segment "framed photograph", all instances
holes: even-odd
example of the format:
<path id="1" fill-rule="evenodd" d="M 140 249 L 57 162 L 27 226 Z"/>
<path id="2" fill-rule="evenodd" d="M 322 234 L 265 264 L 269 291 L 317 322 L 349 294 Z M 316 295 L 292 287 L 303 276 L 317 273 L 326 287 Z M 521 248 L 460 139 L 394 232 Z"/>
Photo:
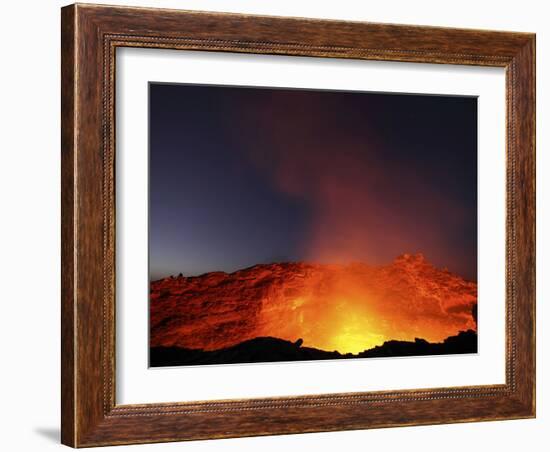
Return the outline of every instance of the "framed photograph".
<path id="1" fill-rule="evenodd" d="M 62 9 L 62 443 L 78 447 L 523 418 L 535 417 L 535 38 L 534 34 L 74 4 Z"/>

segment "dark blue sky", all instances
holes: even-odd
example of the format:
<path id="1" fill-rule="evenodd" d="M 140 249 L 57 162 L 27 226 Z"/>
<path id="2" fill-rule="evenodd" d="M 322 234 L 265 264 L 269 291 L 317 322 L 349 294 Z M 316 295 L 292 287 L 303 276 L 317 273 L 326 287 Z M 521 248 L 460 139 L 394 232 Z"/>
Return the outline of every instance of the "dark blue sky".
<path id="1" fill-rule="evenodd" d="M 353 261 L 381 264 L 390 262 L 399 254 L 421 252 L 436 266 L 445 267 L 471 280 L 476 280 L 477 226 L 477 104 L 476 98 L 275 89 L 159 84 L 151 83 L 150 88 L 150 271 L 152 280 L 179 272 L 190 275 L 219 270 L 232 271 L 259 263 L 282 261 L 348 262 Z"/>

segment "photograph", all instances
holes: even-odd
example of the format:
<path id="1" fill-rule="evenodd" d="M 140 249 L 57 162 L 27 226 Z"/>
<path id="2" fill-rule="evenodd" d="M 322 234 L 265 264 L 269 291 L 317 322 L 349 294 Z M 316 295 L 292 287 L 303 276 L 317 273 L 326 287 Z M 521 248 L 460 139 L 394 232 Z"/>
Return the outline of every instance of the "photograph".
<path id="1" fill-rule="evenodd" d="M 150 81 L 148 86 L 149 144 L 149 367 L 188 366 L 467 354 L 478 352 L 477 286 L 478 260 L 477 226 L 478 222 L 478 98 L 473 96 L 344 91 L 271 87 L 180 84 Z"/>
<path id="2" fill-rule="evenodd" d="M 144 450 L 185 446 L 190 450 L 336 450 L 392 449 L 419 452 L 464 450 L 466 444 L 487 444 L 499 451 L 535 450 L 550 425 L 540 406 L 548 401 L 540 390 L 548 340 L 541 339 L 546 278 L 537 278 L 536 267 L 547 248 L 536 232 L 550 229 L 538 211 L 549 194 L 550 178 L 535 177 L 550 153 L 536 153 L 537 137 L 549 138 L 540 123 L 550 64 L 537 53 L 547 54 L 550 33 L 542 4 L 527 0 L 517 9 L 493 1 L 449 10 L 433 0 L 425 2 L 273 2 L 120 0 L 121 4 L 32 2 L 6 4 L 7 61 L 16 63 L 7 75 L 6 183 L 7 243 L 6 363 L 17 363 L 17 371 L 4 372 L 9 425 L 4 449 L 25 451 L 138 445 Z M 41 293 L 25 298 L 20 293 L 30 285 Z"/>

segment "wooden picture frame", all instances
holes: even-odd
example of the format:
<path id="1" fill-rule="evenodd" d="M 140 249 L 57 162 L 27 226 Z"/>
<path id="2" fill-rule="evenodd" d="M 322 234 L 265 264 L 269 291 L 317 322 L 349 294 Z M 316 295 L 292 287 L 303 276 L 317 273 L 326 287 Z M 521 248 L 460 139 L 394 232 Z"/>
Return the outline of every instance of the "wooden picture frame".
<path id="1" fill-rule="evenodd" d="M 530 418 L 535 416 L 535 34 L 257 16 L 76 4 L 62 8 L 62 375 L 62 443 L 76 447 L 341 430 L 493 420 Z M 498 385 L 320 395 L 312 396 L 135 405 L 115 404 L 115 156 L 114 113 L 115 51 L 119 46 L 268 54 L 502 67 L 506 69 L 506 194 L 506 384 Z"/>

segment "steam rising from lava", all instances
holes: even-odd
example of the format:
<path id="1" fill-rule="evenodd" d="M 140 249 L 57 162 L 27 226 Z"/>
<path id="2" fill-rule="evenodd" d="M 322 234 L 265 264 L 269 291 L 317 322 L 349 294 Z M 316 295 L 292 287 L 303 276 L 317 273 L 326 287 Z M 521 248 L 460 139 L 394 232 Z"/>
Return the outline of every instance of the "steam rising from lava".
<path id="1" fill-rule="evenodd" d="M 269 102 L 254 109 L 255 115 L 244 120 L 255 131 L 246 134 L 239 132 L 239 144 L 249 139 L 248 145 L 242 148 L 249 160 L 272 185 L 273 189 L 301 202 L 311 215 L 302 251 L 303 261 L 323 263 L 346 263 L 357 261 L 379 264 L 387 262 L 405 251 L 421 251 L 438 265 L 446 265 L 454 271 L 464 274 L 466 268 L 470 277 L 475 273 L 475 249 L 461 247 L 456 232 L 462 234 L 475 224 L 475 219 L 460 200 L 449 198 L 449 193 L 442 194 L 438 187 L 441 176 L 419 171 L 418 158 L 411 150 L 411 159 L 396 158 L 378 132 L 370 129 L 368 116 L 363 125 L 349 124 L 327 105 L 326 101 L 303 94 L 305 108 L 288 109 L 283 93 L 272 95 Z M 303 117 L 315 110 L 315 120 L 308 121 Z"/>
<path id="2" fill-rule="evenodd" d="M 436 343 L 461 331 L 477 328 L 472 312 L 477 301 L 477 285 L 457 275 L 475 274 L 475 192 L 448 162 L 448 154 L 437 152 L 439 143 L 449 143 L 449 137 L 427 141 L 433 122 L 423 126 L 413 121 L 422 131 L 415 141 L 417 155 L 408 146 L 406 130 L 409 125 L 404 117 L 392 122 L 393 110 L 386 111 L 386 120 L 376 126 L 376 109 L 366 101 L 357 101 L 356 108 L 337 108 L 343 97 L 294 92 L 275 91 L 270 95 L 248 99 L 247 107 L 223 118 L 223 144 L 238 154 L 238 170 L 252 173 L 261 183 L 250 186 L 275 194 L 302 214 L 288 229 L 303 234 L 304 240 L 286 251 L 298 262 L 261 264 L 231 273 L 213 272 L 193 277 L 170 277 L 151 283 L 150 345 L 214 350 L 228 347 L 256 337 L 271 336 L 292 341 L 303 339 L 303 346 L 356 353 L 391 340 L 411 341 L 418 337 Z M 256 201 L 230 224 L 246 217 L 245 224 L 253 231 L 263 206 Z M 406 250 L 413 252 L 421 250 L 438 266 L 448 265 L 452 272 L 434 267 L 421 255 L 404 255 L 386 264 Z M 436 137 L 465 132 L 442 121 Z M 200 210 L 217 209 L 218 203 L 203 202 L 199 195 L 197 201 Z M 230 242 L 231 237 L 222 229 L 211 237 Z M 237 268 L 225 266 L 224 246 L 219 248 L 220 268 Z M 270 219 L 274 223 L 292 222 L 282 215 Z M 453 149 L 454 162 L 461 161 L 461 149 Z M 430 146 L 430 152 L 422 153 L 423 145 Z M 238 253 L 247 243 L 239 241 Z M 341 111 L 354 112 L 343 118 Z M 229 218 L 233 212 L 222 209 Z M 234 143 L 226 135 L 234 134 Z M 226 99 L 233 106 L 233 96 Z"/>

